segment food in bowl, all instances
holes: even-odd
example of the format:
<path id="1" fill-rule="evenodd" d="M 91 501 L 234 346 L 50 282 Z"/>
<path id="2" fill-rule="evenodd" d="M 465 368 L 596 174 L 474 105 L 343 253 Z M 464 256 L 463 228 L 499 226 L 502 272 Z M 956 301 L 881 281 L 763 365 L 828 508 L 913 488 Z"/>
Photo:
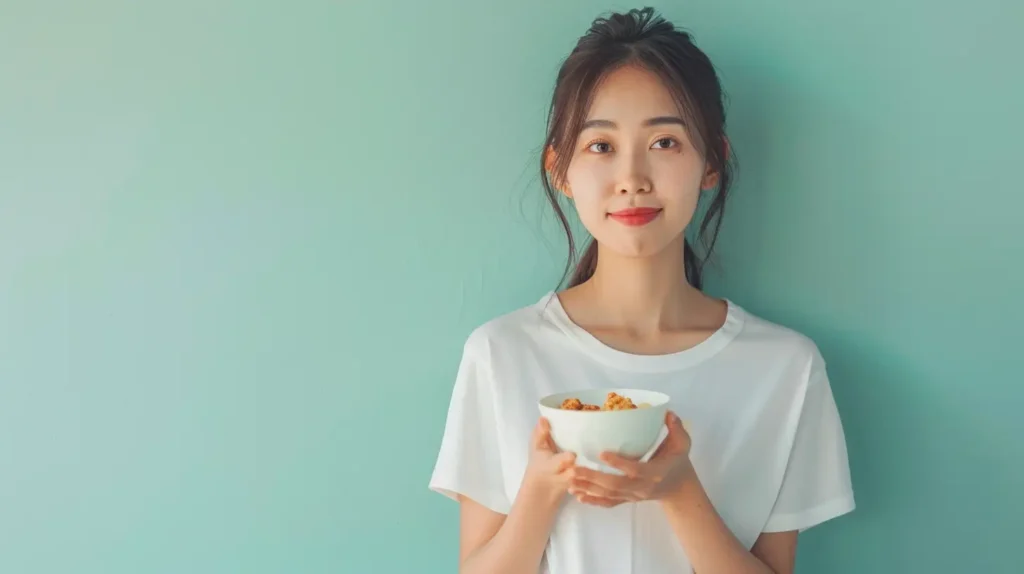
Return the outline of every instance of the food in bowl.
<path id="1" fill-rule="evenodd" d="M 625 457 L 645 461 L 654 451 L 667 434 L 665 416 L 671 399 L 663 393 L 639 388 L 599 388 L 594 389 L 580 389 L 548 395 L 538 401 L 539 413 L 550 422 L 551 436 L 558 450 L 577 453 L 576 464 L 614 474 L 615 470 L 601 462 L 601 453 L 613 452 Z"/>
<path id="2" fill-rule="evenodd" d="M 603 409 L 600 406 L 591 404 L 585 404 L 578 398 L 572 397 L 574 398 L 568 398 L 563 401 L 559 408 L 563 410 L 588 411 L 598 411 Z"/>
<path id="3" fill-rule="evenodd" d="M 607 394 L 603 406 L 592 404 L 583 403 L 579 398 L 575 397 L 566 398 L 560 405 L 561 410 L 592 411 L 628 410 L 639 408 L 646 408 L 652 406 L 648 403 L 641 403 L 637 405 L 628 397 L 620 395 L 613 391 Z"/>

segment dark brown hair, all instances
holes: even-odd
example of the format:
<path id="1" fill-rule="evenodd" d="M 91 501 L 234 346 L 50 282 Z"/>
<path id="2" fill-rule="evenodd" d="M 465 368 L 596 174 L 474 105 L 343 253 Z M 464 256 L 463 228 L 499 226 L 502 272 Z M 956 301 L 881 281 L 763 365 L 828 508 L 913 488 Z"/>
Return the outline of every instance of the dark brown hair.
<path id="1" fill-rule="evenodd" d="M 733 155 L 730 151 L 725 132 L 725 110 L 724 95 L 714 67 L 708 57 L 693 43 L 691 35 L 655 14 L 651 7 L 597 18 L 563 63 L 559 71 L 547 119 L 547 133 L 541 165 L 543 187 L 568 238 L 569 258 L 560 284 L 565 282 L 576 261 L 576 248 L 570 225 L 559 203 L 555 183 L 563 181 L 595 91 L 603 78 L 616 69 L 629 65 L 641 67 L 658 76 L 675 99 L 686 123 L 689 136 L 712 170 L 720 175 L 718 186 L 714 189 L 698 231 L 703 255 L 698 255 L 688 237 L 684 239 L 684 264 L 687 281 L 700 290 L 703 285 L 703 267 L 714 249 L 729 189 L 734 177 Z M 568 286 L 578 285 L 593 276 L 597 263 L 597 245 L 591 240 L 572 273 Z M 546 158 L 549 149 L 554 151 L 554 162 L 548 166 Z"/>

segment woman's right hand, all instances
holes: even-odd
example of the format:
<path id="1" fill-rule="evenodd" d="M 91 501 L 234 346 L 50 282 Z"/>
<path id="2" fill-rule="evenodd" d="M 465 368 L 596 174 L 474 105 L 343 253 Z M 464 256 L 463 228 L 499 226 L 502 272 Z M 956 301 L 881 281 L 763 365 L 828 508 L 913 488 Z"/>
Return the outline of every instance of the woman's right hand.
<path id="1" fill-rule="evenodd" d="M 576 456 L 571 453 L 559 453 L 550 435 L 549 422 L 542 418 L 537 424 L 530 439 L 528 464 L 508 515 L 501 514 L 469 499 L 463 499 L 460 523 L 460 571 L 469 574 L 492 574 L 496 572 L 537 572 L 575 469 Z"/>
<path id="2" fill-rule="evenodd" d="M 530 455 L 524 479 L 524 485 L 557 499 L 567 493 L 571 481 L 572 470 L 577 456 L 570 452 L 559 453 L 550 434 L 550 424 L 543 416 L 538 422 L 532 434 L 530 442 Z"/>

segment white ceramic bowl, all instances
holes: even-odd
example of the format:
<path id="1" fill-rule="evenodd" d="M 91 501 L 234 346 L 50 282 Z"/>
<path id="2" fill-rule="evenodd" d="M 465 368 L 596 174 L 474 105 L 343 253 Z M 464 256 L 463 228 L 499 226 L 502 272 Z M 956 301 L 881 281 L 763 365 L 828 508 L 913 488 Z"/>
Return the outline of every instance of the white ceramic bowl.
<path id="1" fill-rule="evenodd" d="M 616 470 L 600 462 L 600 454 L 605 451 L 618 453 L 623 456 L 647 461 L 667 434 L 665 419 L 668 408 L 669 397 L 662 393 L 647 390 L 624 388 L 608 388 L 567 392 L 546 396 L 539 401 L 540 414 L 550 422 L 552 438 L 559 450 L 576 453 L 578 465 L 617 474 Z M 564 410 L 559 407 L 567 398 L 577 398 L 586 404 L 603 405 L 610 391 L 629 398 L 636 405 L 647 403 L 647 407 L 625 410 L 595 411 Z"/>

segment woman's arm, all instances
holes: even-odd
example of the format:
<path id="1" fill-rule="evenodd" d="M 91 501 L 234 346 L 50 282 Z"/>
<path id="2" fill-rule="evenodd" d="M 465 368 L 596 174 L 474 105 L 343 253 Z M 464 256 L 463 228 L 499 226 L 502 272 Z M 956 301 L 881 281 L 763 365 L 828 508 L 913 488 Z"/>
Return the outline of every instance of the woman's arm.
<path id="1" fill-rule="evenodd" d="M 644 463 L 609 453 L 602 455 L 604 462 L 622 471 L 625 476 L 616 476 L 584 468 L 574 469 L 570 490 L 581 502 L 610 508 L 626 502 L 659 500 L 672 529 L 682 545 L 697 574 L 793 574 L 797 532 L 763 534 L 751 551 L 747 550 L 731 532 L 713 506 L 689 458 L 690 438 L 678 417 L 670 411 L 666 416 L 668 435 L 648 463 Z"/>
<path id="2" fill-rule="evenodd" d="M 725 524 L 711 503 L 695 472 L 680 484 L 674 492 L 662 499 L 661 503 L 672 529 L 684 548 L 697 574 L 793 574 L 797 539 L 797 532 L 767 533 L 760 537 L 751 551 L 747 551 Z"/>
<path id="3" fill-rule="evenodd" d="M 518 492 L 507 516 L 489 509 L 466 497 L 460 497 L 460 574 L 537 574 L 554 524 L 567 489 L 575 459 L 574 453 L 558 453 L 550 434 L 550 423 L 541 417 L 535 428 L 530 443 L 531 448 L 530 459 Z"/>
<path id="4" fill-rule="evenodd" d="M 560 493 L 551 494 L 551 489 L 524 483 L 507 516 L 493 511 L 468 498 L 462 498 L 460 506 L 460 574 L 537 574 L 562 497 Z"/>

